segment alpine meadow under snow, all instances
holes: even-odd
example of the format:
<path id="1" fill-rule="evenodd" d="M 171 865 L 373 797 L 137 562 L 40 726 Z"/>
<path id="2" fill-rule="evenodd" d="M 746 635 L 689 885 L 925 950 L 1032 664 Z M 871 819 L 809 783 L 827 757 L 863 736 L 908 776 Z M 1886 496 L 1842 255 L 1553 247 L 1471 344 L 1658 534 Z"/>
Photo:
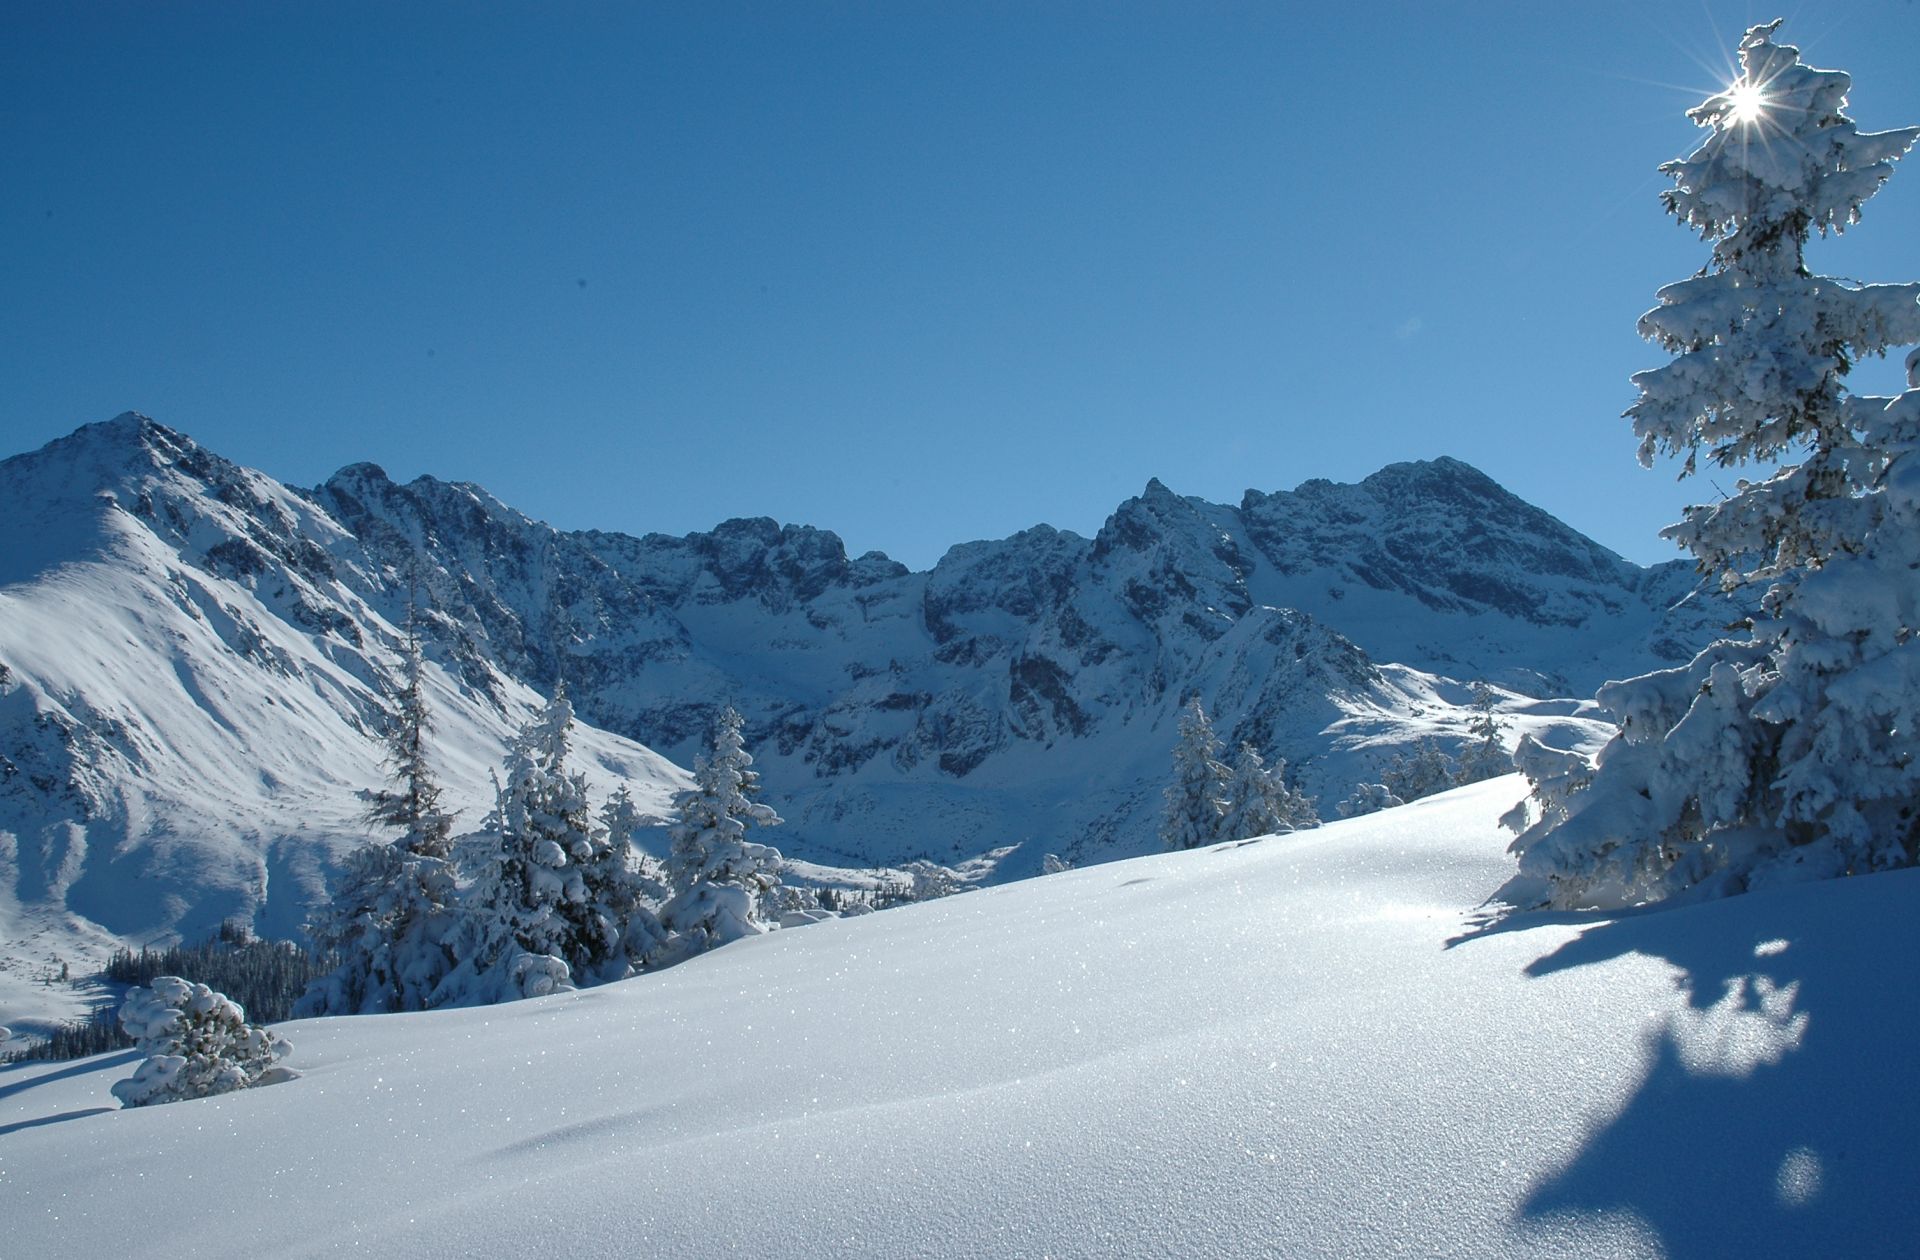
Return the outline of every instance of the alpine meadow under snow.
<path id="1" fill-rule="evenodd" d="M 555 531 L 468 487 L 353 465 L 313 490 L 284 486 L 131 412 L 0 466 L 0 1014 L 31 1035 L 120 982 L 129 1052 L 0 1066 L 0 1250 L 28 1255 L 1102 1256 L 1911 1257 L 1920 1246 L 1920 972 L 1920 490 L 1920 348 L 1898 397 L 1848 392 L 1856 363 L 1920 345 L 1920 287 L 1813 275 L 1807 240 L 1853 226 L 1920 131 L 1861 132 L 1846 113 L 1849 77 L 1805 65 L 1770 22 L 1745 32 L 1738 80 L 1688 114 L 1708 137 L 1664 172 L 1666 209 L 1711 246 L 1706 267 L 1661 290 L 1639 329 L 1673 359 L 1633 378 L 1640 453 L 1758 471 L 1667 531 L 1698 564 L 1636 567 L 1449 458 L 1217 505 L 1151 483 L 1089 539 L 1044 527 L 955 548 L 923 574 L 813 528 L 739 519 L 683 538 Z M 218 925 L 224 943 L 299 965 L 299 1018 L 267 1027 L 195 976 L 83 972 L 110 948 Z"/>

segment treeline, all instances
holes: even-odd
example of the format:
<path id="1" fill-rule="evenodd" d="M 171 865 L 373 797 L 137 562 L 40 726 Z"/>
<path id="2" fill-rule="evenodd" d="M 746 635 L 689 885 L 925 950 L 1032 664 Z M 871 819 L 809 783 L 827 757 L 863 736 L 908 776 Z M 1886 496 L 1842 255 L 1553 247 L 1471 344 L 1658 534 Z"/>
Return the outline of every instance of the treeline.
<path id="1" fill-rule="evenodd" d="M 291 1017 L 293 1004 L 314 978 L 326 972 L 329 961 L 295 942 L 254 939 L 244 927 L 228 924 L 207 941 L 162 949 L 116 950 L 100 975 L 107 981 L 126 986 L 148 986 L 158 977 L 172 974 L 230 996 L 255 1024 L 275 1023 Z M 43 1042 L 5 1055 L 3 1062 L 69 1060 L 129 1047 L 136 1043 L 120 1027 L 116 1005 L 97 1010 L 88 1020 L 61 1024 Z"/>

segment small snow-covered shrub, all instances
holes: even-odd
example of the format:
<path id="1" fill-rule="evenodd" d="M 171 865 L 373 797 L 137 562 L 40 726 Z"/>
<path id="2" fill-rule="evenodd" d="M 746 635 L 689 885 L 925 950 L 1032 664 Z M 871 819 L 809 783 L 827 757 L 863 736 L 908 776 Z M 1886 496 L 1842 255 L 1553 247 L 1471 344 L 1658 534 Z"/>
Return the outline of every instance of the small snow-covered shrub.
<path id="1" fill-rule="evenodd" d="M 1339 818 L 1353 818 L 1400 806 L 1406 803 L 1383 784 L 1363 784 L 1356 784 L 1351 794 L 1336 807 Z"/>
<path id="2" fill-rule="evenodd" d="M 127 1107 L 186 1100 L 230 1092 L 292 1075 L 274 1065 L 292 1049 L 288 1041 L 264 1028 L 247 1024 L 243 1010 L 223 994 L 176 976 L 160 976 L 147 988 L 134 988 L 119 1011 L 122 1026 L 147 1056 L 133 1076 L 113 1084 L 112 1093 Z"/>

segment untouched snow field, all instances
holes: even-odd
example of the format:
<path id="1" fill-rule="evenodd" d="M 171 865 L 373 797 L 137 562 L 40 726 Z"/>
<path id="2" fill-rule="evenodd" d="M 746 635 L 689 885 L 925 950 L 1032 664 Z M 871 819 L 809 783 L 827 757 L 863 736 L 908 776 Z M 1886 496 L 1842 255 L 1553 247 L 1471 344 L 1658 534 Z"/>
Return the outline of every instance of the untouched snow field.
<path id="1" fill-rule="evenodd" d="M 1477 902 L 1512 870 L 1493 820 L 1521 791 L 1511 777 L 1300 835 L 1116 863 L 747 941 L 666 973 L 576 994 L 488 1009 L 288 1023 L 299 1081 L 217 1099 L 120 1112 L 107 1092 L 133 1056 L 0 1068 L 0 1251 L 7 1255 L 760 1256 L 1912 1256 L 1920 1242 L 1920 1079 L 1914 1049 L 1920 1026 L 1920 873 L 1885 875 L 1631 917 L 1528 916 L 1476 933 Z"/>

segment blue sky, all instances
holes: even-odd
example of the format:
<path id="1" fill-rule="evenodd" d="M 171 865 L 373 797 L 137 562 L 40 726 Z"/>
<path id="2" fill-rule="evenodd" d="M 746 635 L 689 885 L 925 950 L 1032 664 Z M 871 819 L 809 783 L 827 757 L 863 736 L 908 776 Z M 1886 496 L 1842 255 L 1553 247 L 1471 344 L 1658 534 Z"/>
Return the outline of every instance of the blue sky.
<path id="1" fill-rule="evenodd" d="M 481 483 L 512 505 L 561 526 L 681 533 L 744 514 L 815 524 L 924 568 L 950 544 L 1046 522 L 1088 533 L 1151 477 L 1216 500 L 1322 477 L 1348 481 L 1395 460 L 1457 455 L 1635 560 L 1672 556 L 1656 531 L 1713 487 L 1638 468 L 1626 422 L 1630 372 L 1662 361 L 1632 330 L 1657 288 L 1704 263 L 1706 248 L 1659 212 L 1657 164 L 1694 143 L 1684 112 L 1723 77 L 1742 27 L 1778 15 L 1809 61 L 1854 73 L 1853 114 L 1868 129 L 1920 123 L 1920 10 L 1910 3 L 1507 5 L 918 4 L 45 4 L 0 1 L 0 454 L 30 449 L 83 423 L 138 409 L 284 481 L 311 485 L 349 461 Z M 1899 172 L 1847 237 L 1818 248 L 1816 266 L 1869 280 L 1920 279 L 1920 172 Z M 1885 389 L 1896 377 L 1876 363 L 1862 379 Z"/>

